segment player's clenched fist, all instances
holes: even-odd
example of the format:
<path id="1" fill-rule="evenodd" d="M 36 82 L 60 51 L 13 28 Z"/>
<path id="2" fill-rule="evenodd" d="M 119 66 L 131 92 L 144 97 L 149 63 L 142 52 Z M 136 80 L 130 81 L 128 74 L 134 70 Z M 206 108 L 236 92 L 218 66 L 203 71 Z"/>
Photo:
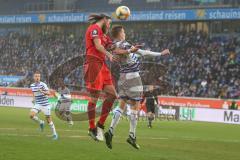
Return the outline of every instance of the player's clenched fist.
<path id="1" fill-rule="evenodd" d="M 164 55 L 170 54 L 170 53 L 169 49 L 166 49 L 162 51 L 161 54 Z"/>

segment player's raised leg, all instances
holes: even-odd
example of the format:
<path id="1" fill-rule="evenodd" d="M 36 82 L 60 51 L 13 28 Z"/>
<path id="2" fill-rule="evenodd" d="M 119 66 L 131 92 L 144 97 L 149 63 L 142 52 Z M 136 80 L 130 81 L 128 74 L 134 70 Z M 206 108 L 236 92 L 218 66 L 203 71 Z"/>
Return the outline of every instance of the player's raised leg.
<path id="1" fill-rule="evenodd" d="M 103 135 L 104 125 L 107 118 L 117 97 L 117 95 L 114 85 L 113 86 L 112 81 L 113 80 L 109 81 L 109 85 L 105 85 L 104 87 L 104 91 L 106 94 L 106 98 L 103 103 L 102 108 L 101 115 L 97 124 L 97 136 L 98 140 L 102 141 L 104 140 Z M 111 77 L 111 75 L 108 76 Z"/>
<path id="2" fill-rule="evenodd" d="M 121 99 L 119 102 L 119 107 L 115 109 L 113 115 L 110 127 L 109 129 L 104 135 L 106 142 L 107 147 L 110 149 L 112 149 L 112 140 L 114 133 L 116 126 L 117 128 L 118 122 L 119 122 L 125 108 L 126 104 L 126 102 L 125 101 Z"/>
<path id="3" fill-rule="evenodd" d="M 35 122 L 39 123 L 40 131 L 43 131 L 44 129 L 44 121 L 39 118 L 38 115 L 39 110 L 36 108 L 36 105 L 34 109 L 33 107 L 30 111 L 30 119 L 31 119 Z"/>

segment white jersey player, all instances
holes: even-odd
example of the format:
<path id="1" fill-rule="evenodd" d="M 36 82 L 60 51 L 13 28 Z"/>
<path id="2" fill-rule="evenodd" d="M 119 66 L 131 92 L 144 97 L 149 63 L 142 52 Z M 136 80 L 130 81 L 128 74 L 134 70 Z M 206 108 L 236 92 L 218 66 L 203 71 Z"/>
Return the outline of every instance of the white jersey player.
<path id="1" fill-rule="evenodd" d="M 39 123 L 41 131 L 43 131 L 44 127 L 44 121 L 40 119 L 37 115 L 39 114 L 37 113 L 43 112 L 50 127 L 52 131 L 53 135 L 53 139 L 56 140 L 58 139 L 58 135 L 56 132 L 55 126 L 52 120 L 51 115 L 51 108 L 48 99 L 48 97 L 50 94 L 49 90 L 46 84 L 40 81 L 41 77 L 41 76 L 40 72 L 35 72 L 34 75 L 34 83 L 29 87 L 32 89 L 33 95 L 33 103 L 34 105 L 30 111 L 30 118 L 34 121 Z"/>
<path id="2" fill-rule="evenodd" d="M 66 86 L 63 81 L 60 81 L 60 83 L 61 87 L 59 87 L 57 92 L 56 95 L 58 99 L 57 107 L 59 111 L 61 118 L 62 118 L 67 121 L 70 126 L 74 125 L 73 124 L 71 113 L 71 103 L 72 103 L 70 91 Z"/>
<path id="3" fill-rule="evenodd" d="M 140 56 L 159 56 L 163 55 L 170 54 L 169 50 L 167 48 L 161 52 L 155 52 L 144 50 L 139 49 L 135 52 L 131 53 L 132 48 L 137 48 L 125 40 L 125 32 L 123 26 L 118 26 L 112 27 L 112 36 L 115 42 L 116 48 L 126 50 L 130 52 L 126 54 L 117 53 L 119 61 L 120 69 L 120 76 L 118 85 L 119 89 L 119 93 L 120 101 L 119 100 L 120 107 L 115 110 L 114 114 L 109 130 L 104 134 L 106 142 L 108 148 L 112 149 L 112 140 L 114 133 L 114 131 L 127 104 L 130 104 L 131 108 L 130 115 L 130 124 L 129 137 L 126 141 L 135 148 L 138 149 L 140 148 L 136 141 L 136 130 L 138 115 L 138 109 L 140 105 L 140 102 L 142 99 L 143 86 L 139 72 Z"/>

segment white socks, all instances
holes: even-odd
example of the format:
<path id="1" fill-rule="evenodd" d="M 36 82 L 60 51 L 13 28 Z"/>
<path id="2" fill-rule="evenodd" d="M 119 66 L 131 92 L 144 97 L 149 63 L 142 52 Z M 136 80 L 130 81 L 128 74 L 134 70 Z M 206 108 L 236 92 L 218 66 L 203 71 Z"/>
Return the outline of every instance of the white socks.
<path id="1" fill-rule="evenodd" d="M 131 110 L 130 119 L 130 125 L 129 136 L 130 136 L 135 139 L 136 137 L 136 128 L 137 124 L 138 112 L 137 110 Z"/>
<path id="2" fill-rule="evenodd" d="M 55 135 L 57 134 L 56 131 L 54 123 L 51 121 L 49 124 L 50 127 L 54 136 Z M 35 116 L 31 119 L 34 121 L 39 123 L 40 124 L 44 123 L 45 122 L 38 117 L 39 116 Z"/>
<path id="3" fill-rule="evenodd" d="M 135 139 L 136 137 L 136 129 L 137 125 L 138 111 L 136 110 L 131 110 L 131 113 L 129 117 L 130 121 L 130 125 L 129 136 L 130 136 Z M 117 108 L 114 112 L 114 113 L 111 124 L 109 130 L 113 136 L 114 132 L 114 131 L 122 115 L 123 111 L 121 108 Z"/>
<path id="4" fill-rule="evenodd" d="M 56 131 L 55 127 L 53 122 L 51 121 L 49 124 L 50 127 L 54 136 L 55 135 L 57 134 Z"/>
<path id="5" fill-rule="evenodd" d="M 109 131 L 110 131 L 113 136 L 114 132 L 114 131 L 122 115 L 123 111 L 121 108 L 117 108 L 114 112 L 114 113 L 110 127 Z"/>

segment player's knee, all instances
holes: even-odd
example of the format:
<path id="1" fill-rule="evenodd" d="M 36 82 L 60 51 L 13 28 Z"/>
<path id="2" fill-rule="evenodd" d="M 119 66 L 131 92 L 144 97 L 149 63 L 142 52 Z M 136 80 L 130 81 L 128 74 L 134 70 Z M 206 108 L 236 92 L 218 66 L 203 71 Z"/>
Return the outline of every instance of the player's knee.
<path id="1" fill-rule="evenodd" d="M 66 111 L 65 113 L 67 116 L 70 115 L 70 111 Z"/>
<path id="2" fill-rule="evenodd" d="M 97 98 L 91 97 L 89 101 L 91 103 L 96 104 L 98 100 Z"/>
<path id="3" fill-rule="evenodd" d="M 97 101 L 99 96 L 99 92 L 97 91 L 90 91 L 90 95 L 89 99 L 90 97 L 90 101 Z"/>
<path id="4" fill-rule="evenodd" d="M 30 113 L 29 116 L 30 119 L 33 119 L 35 115 L 34 113 Z"/>
<path id="5" fill-rule="evenodd" d="M 107 94 L 107 99 L 110 101 L 115 101 L 117 99 L 117 95 L 113 94 Z"/>
<path id="6" fill-rule="evenodd" d="M 138 106 L 138 104 L 137 106 L 138 102 L 134 100 L 129 100 L 129 104 L 133 107 L 131 108 L 136 110 Z"/>
<path id="7" fill-rule="evenodd" d="M 46 119 L 48 124 L 52 121 L 51 118 L 51 116 L 50 115 L 46 115 Z"/>
<path id="8" fill-rule="evenodd" d="M 114 99 L 114 100 L 118 98 L 117 94 L 112 94 L 112 99 Z"/>
<path id="9" fill-rule="evenodd" d="M 34 115 L 31 115 L 30 113 L 29 118 L 32 119 L 33 119 Z"/>

